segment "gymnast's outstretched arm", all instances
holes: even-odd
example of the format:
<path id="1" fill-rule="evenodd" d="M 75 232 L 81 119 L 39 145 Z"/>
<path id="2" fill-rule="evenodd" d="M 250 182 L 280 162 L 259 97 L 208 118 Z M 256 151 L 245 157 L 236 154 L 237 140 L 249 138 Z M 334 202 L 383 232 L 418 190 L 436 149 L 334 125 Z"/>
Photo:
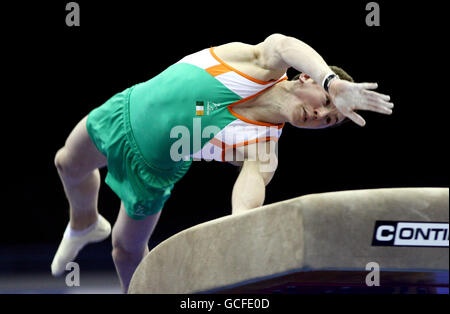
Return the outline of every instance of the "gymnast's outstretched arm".
<path id="1" fill-rule="evenodd" d="M 273 34 L 265 39 L 265 41 L 255 46 L 256 51 L 255 54 L 259 56 L 259 61 L 262 66 L 268 69 L 282 69 L 286 70 L 291 67 L 310 76 L 313 80 L 327 89 L 332 101 L 336 107 L 342 114 L 361 126 L 365 126 L 365 120 L 354 111 L 359 110 L 367 110 L 385 114 L 391 114 L 393 106 L 390 102 L 390 97 L 370 90 L 378 88 L 378 83 L 353 83 L 334 77 L 332 71 L 324 60 L 315 50 L 305 43 L 295 38 L 279 34 Z"/>

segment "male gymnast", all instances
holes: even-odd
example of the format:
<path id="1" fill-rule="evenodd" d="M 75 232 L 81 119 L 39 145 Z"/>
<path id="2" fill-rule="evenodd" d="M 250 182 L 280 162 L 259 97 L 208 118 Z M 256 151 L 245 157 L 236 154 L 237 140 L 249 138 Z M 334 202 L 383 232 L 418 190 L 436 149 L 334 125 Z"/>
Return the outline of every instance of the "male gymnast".
<path id="1" fill-rule="evenodd" d="M 55 164 L 70 205 L 70 219 L 51 266 L 52 274 L 56 276 L 64 272 L 66 264 L 74 260 L 85 244 L 105 240 L 111 234 L 111 225 L 98 212 L 97 204 L 100 181 L 99 168 L 107 166 L 108 172 L 105 181 L 122 201 L 117 220 L 112 230 L 113 258 L 123 291 L 127 292 L 130 280 L 137 266 L 148 251 L 148 242 L 160 216 L 164 203 L 169 197 L 174 184 L 183 177 L 194 160 L 216 160 L 242 166 L 232 192 L 232 214 L 237 214 L 263 205 L 266 185 L 271 181 L 278 164 L 274 147 L 286 122 L 298 128 L 318 129 L 337 125 L 348 119 L 363 127 L 366 122 L 356 111 L 365 110 L 390 115 L 393 107 L 389 96 L 375 92 L 377 83 L 354 83 L 350 76 L 340 68 L 330 67 L 314 49 L 298 39 L 280 34 L 273 34 L 257 45 L 234 42 L 196 52 L 183 58 L 152 79 L 135 85 L 115 95 L 102 105 L 92 111 L 77 124 L 55 157 Z M 178 135 L 185 130 L 192 137 L 187 148 L 179 146 Z M 287 80 L 286 71 L 291 67 L 302 73 L 294 79 Z M 201 138 L 195 139 L 195 134 L 201 134 Z"/>

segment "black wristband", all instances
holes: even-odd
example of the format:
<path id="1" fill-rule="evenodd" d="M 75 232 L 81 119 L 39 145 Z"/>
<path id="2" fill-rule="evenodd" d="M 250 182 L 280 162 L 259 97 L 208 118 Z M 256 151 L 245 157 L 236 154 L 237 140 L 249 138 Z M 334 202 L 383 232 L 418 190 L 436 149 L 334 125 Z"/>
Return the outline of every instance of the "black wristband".
<path id="1" fill-rule="evenodd" d="M 324 79 L 322 87 L 324 88 L 326 92 L 329 92 L 329 88 L 331 81 L 337 78 L 339 78 L 339 76 L 333 73 L 331 74 L 330 74 Z"/>

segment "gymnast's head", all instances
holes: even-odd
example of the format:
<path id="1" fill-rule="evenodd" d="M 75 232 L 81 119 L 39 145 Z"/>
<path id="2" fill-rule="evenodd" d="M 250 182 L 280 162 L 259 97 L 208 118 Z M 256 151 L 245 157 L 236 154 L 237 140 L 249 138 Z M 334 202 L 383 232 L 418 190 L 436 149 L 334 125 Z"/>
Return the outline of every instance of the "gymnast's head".
<path id="1" fill-rule="evenodd" d="M 303 72 L 293 77 L 290 81 L 286 82 L 286 86 L 293 97 L 290 99 L 292 111 L 290 122 L 293 126 L 300 128 L 315 129 L 319 129 L 338 126 L 350 120 L 339 112 L 332 102 L 328 93 L 323 89 L 321 85 L 316 82 Z M 353 82 L 353 78 L 342 69 L 336 66 L 330 66 L 333 72 L 337 74 L 341 79 Z"/>

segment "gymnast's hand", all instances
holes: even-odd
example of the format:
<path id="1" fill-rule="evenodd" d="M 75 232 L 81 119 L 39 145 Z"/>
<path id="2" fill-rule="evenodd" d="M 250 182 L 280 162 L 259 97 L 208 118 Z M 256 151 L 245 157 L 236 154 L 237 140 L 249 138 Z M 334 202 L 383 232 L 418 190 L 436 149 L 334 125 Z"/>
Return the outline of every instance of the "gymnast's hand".
<path id="1" fill-rule="evenodd" d="M 360 126 L 364 126 L 366 122 L 360 115 L 355 112 L 357 110 L 364 110 L 376 112 L 389 115 L 392 114 L 393 103 L 389 103 L 390 97 L 370 90 L 378 88 L 378 83 L 354 83 L 343 80 L 337 79 L 332 81 L 329 88 L 329 92 L 331 99 L 338 110 L 345 116 Z"/>

